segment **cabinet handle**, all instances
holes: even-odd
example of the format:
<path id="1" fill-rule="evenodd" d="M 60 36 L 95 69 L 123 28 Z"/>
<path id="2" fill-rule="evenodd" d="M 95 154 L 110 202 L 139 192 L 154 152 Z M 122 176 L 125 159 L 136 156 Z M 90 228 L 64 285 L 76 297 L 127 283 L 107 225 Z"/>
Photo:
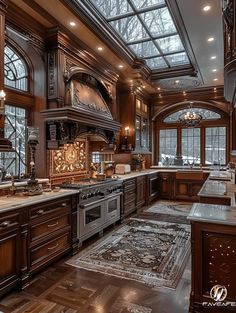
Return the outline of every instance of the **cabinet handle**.
<path id="1" fill-rule="evenodd" d="M 53 227 L 54 227 L 58 225 L 59 224 L 57 220 L 57 222 L 53 224 L 48 224 L 47 227 L 50 227 L 48 228 Z"/>
<path id="2" fill-rule="evenodd" d="M 67 206 L 67 202 L 66 204 L 65 202 L 61 204 L 62 207 L 66 207 Z"/>
<path id="3" fill-rule="evenodd" d="M 5 221 L 1 223 L 0 226 L 1 227 L 6 227 L 10 225 L 10 221 Z"/>
<path id="4" fill-rule="evenodd" d="M 46 249 L 51 250 L 52 250 L 58 247 L 59 244 L 57 243 L 56 245 L 52 247 L 49 247 Z"/>
<path id="5" fill-rule="evenodd" d="M 167 181 L 167 178 L 163 177 L 162 180 Z"/>
<path id="6" fill-rule="evenodd" d="M 38 210 L 37 213 L 38 215 L 42 215 L 44 212 L 44 210 L 42 209 Z"/>

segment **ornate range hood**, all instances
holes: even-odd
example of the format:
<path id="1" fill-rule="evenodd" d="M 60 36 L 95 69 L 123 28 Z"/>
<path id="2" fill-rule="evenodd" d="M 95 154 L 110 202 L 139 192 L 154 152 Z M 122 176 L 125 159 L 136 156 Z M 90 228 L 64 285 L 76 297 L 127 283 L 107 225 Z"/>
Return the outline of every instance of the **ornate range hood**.
<path id="1" fill-rule="evenodd" d="M 112 143 L 114 140 L 115 132 L 119 130 L 121 126 L 117 121 L 113 120 L 110 110 L 113 100 L 109 91 L 102 83 L 92 76 L 86 73 L 80 73 L 73 76 L 66 83 L 65 101 L 66 105 L 59 108 L 45 110 L 41 112 L 46 122 L 47 134 L 47 147 L 50 149 L 57 149 L 62 145 L 69 142 L 73 142 L 77 138 L 81 136 L 90 136 L 99 137 L 108 143 Z"/>

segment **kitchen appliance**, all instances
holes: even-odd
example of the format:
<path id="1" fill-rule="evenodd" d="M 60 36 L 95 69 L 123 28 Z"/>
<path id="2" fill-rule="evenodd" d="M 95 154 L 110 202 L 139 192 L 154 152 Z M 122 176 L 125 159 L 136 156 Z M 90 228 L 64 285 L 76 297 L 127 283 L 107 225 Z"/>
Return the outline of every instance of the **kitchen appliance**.
<path id="1" fill-rule="evenodd" d="M 99 182 L 95 180 L 91 179 L 87 179 L 74 183 L 65 183 L 61 185 L 62 188 L 79 189 L 77 220 L 77 237 L 81 245 L 84 240 L 85 240 L 97 233 L 102 233 L 104 228 L 116 222 L 120 219 L 121 206 L 122 186 L 122 181 L 115 179 L 108 179 Z"/>
<path id="2" fill-rule="evenodd" d="M 116 164 L 115 171 L 116 174 L 127 174 L 131 172 L 131 166 L 128 164 Z"/>

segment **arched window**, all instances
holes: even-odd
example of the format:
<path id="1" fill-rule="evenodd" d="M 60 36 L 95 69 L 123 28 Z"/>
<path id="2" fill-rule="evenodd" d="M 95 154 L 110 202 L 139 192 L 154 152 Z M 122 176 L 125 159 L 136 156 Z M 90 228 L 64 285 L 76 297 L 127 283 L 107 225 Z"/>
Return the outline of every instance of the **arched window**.
<path id="1" fill-rule="evenodd" d="M 201 115 L 202 118 L 200 124 L 194 127 L 187 127 L 180 122 L 179 117 L 184 115 L 189 109 L 187 108 L 166 114 L 165 116 L 159 117 L 157 125 L 158 125 L 158 161 L 163 165 L 182 165 L 195 164 L 193 165 L 202 164 L 207 165 L 216 164 L 225 165 L 227 162 L 227 129 L 228 123 L 226 117 L 215 111 L 205 108 L 193 107 L 193 111 L 197 114 Z"/>
<path id="2" fill-rule="evenodd" d="M 15 151 L 9 152 L 0 152 L 0 168 L 8 174 L 13 172 L 13 175 L 20 176 L 20 174 L 26 172 L 26 143 L 27 113 L 27 109 L 15 106 L 14 103 L 9 103 L 5 105 L 5 126 L 4 130 L 5 134 L 5 138 L 8 138 L 12 143 L 12 145 Z M 10 46 L 6 45 L 4 51 L 4 83 L 6 87 L 9 87 L 14 90 L 28 92 L 28 71 L 25 60 L 16 52 Z"/>
<path id="3" fill-rule="evenodd" d="M 5 46 L 4 53 L 4 84 L 9 87 L 15 89 L 23 91 L 28 91 L 28 74 L 27 67 L 24 61 L 11 47 L 7 46 Z"/>

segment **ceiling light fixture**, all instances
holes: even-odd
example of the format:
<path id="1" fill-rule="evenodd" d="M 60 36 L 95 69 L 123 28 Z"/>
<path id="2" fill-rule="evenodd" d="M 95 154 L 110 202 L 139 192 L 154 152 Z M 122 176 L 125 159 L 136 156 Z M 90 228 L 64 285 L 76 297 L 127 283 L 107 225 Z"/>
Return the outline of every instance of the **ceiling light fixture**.
<path id="1" fill-rule="evenodd" d="M 203 7 L 203 11 L 206 12 L 208 12 L 211 8 L 211 6 L 207 5 Z"/>
<path id="2" fill-rule="evenodd" d="M 176 80 L 175 83 L 177 84 L 181 81 L 178 80 Z"/>
<path id="3" fill-rule="evenodd" d="M 158 87 L 157 90 L 160 90 L 162 88 Z"/>
<path id="4" fill-rule="evenodd" d="M 69 25 L 73 27 L 76 26 L 76 23 L 73 21 L 72 21 L 68 24 L 71 24 Z"/>
<path id="5" fill-rule="evenodd" d="M 120 68 L 122 68 L 125 67 L 121 64 L 117 66 Z"/>
<path id="6" fill-rule="evenodd" d="M 96 49 L 99 51 L 102 51 L 103 49 L 104 48 L 100 46 Z"/>
<path id="7" fill-rule="evenodd" d="M 218 81 L 218 78 L 215 78 L 212 80 L 217 81 Z"/>
<path id="8" fill-rule="evenodd" d="M 210 37 L 206 40 L 209 42 L 210 42 L 214 41 L 214 37 Z"/>
<path id="9" fill-rule="evenodd" d="M 216 56 L 211 56 L 210 59 L 212 60 L 216 59 Z"/>
<path id="10" fill-rule="evenodd" d="M 212 72 L 216 72 L 217 70 L 218 69 L 213 69 Z"/>
<path id="11" fill-rule="evenodd" d="M 190 102 L 189 107 L 189 109 L 184 113 L 179 116 L 179 121 L 186 127 L 194 127 L 198 125 L 199 125 L 200 121 L 202 120 L 202 116 L 198 113 L 194 112 L 193 107 L 192 109 L 193 102 Z"/>
<path id="12" fill-rule="evenodd" d="M 217 90 L 218 89 L 214 87 L 213 91 L 214 90 L 215 93 Z"/>

